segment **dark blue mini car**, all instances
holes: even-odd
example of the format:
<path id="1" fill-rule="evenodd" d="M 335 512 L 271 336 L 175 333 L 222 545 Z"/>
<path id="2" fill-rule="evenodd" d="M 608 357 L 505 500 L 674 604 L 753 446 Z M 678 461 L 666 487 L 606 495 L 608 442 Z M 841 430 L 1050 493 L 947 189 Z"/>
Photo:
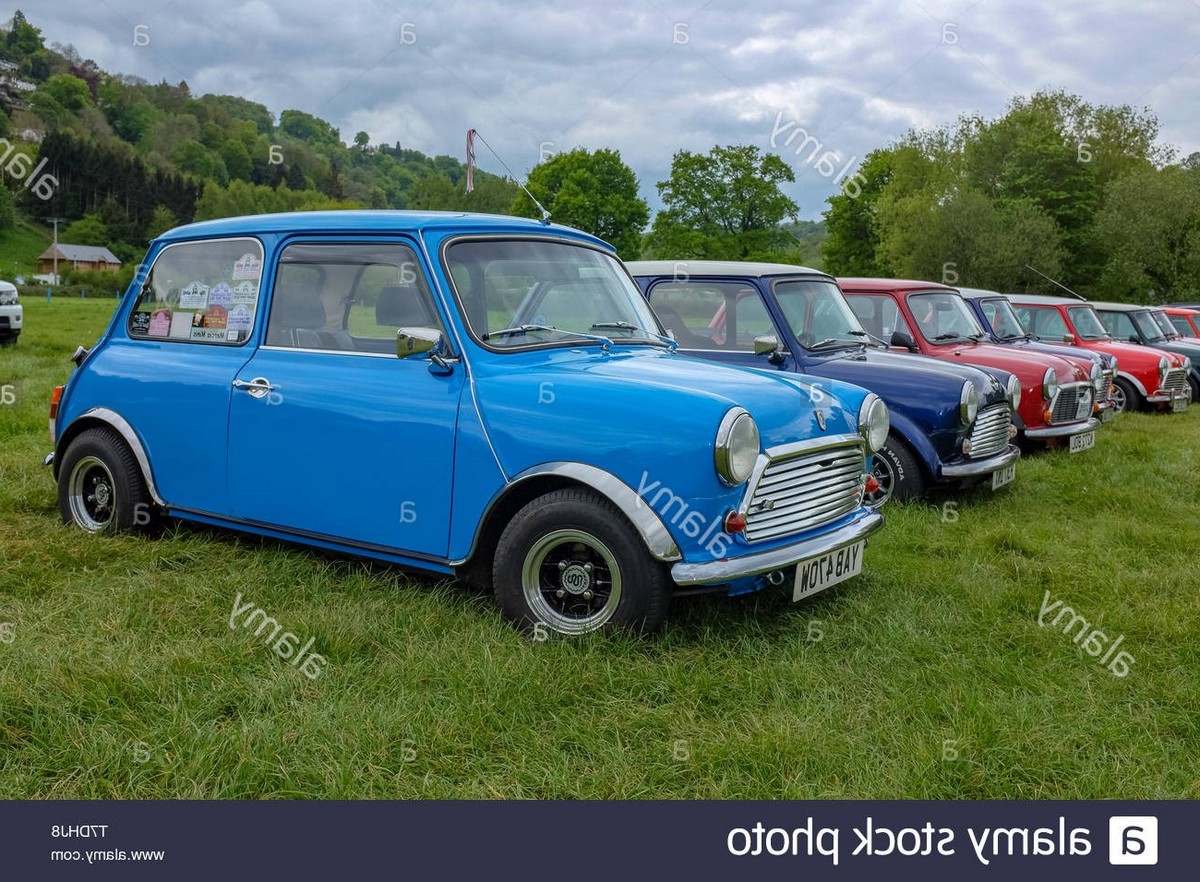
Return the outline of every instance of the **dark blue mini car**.
<path id="1" fill-rule="evenodd" d="M 790 372 L 860 385 L 880 396 L 890 409 L 892 431 L 872 462 L 877 486 L 869 498 L 872 504 L 919 496 L 934 485 L 963 485 L 989 480 L 995 488 L 1012 481 L 1019 450 L 1011 441 L 1015 433 L 1010 416 L 1021 389 L 1012 374 L 886 351 L 886 342 L 873 339 L 863 328 L 832 277 L 808 268 L 775 264 L 697 261 L 635 261 L 627 264 L 661 321 L 685 352 L 722 362 Z"/>
<path id="2" fill-rule="evenodd" d="M 77 368 L 51 402 L 52 463 L 62 518 L 88 532 L 142 528 L 164 515 L 386 560 L 492 587 L 506 617 L 528 630 L 572 634 L 601 629 L 651 630 L 662 622 L 673 595 L 785 587 L 798 601 L 861 572 L 866 540 L 883 518 L 863 502 L 870 456 L 888 438 L 888 409 L 875 394 L 842 382 L 814 390 L 805 378 L 713 364 L 678 353 L 610 246 L 576 230 L 515 218 L 447 213 L 307 212 L 206 221 L 158 236 L 99 343 L 76 353 Z"/>

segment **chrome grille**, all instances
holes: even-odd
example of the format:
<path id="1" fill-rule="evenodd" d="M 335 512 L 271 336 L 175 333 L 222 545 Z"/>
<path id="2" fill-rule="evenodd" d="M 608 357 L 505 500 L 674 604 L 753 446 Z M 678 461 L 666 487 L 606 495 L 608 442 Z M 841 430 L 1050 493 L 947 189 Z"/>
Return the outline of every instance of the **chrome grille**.
<path id="1" fill-rule="evenodd" d="M 1092 390 L 1090 384 L 1076 384 L 1069 386 L 1065 386 L 1061 388 L 1053 403 L 1050 423 L 1063 423 L 1086 419 L 1090 416 L 1092 408 Z"/>
<path id="2" fill-rule="evenodd" d="M 1167 376 L 1162 385 L 1162 388 L 1172 393 L 1181 392 L 1186 391 L 1187 383 L 1186 372 L 1182 369 L 1173 369 L 1168 372 Z"/>
<path id="3" fill-rule="evenodd" d="M 1108 398 L 1109 392 L 1115 377 L 1115 371 L 1111 370 L 1102 371 L 1101 375 L 1095 382 L 1095 390 L 1097 398 L 1104 400 Z"/>
<path id="4" fill-rule="evenodd" d="M 970 439 L 971 444 L 970 453 L 971 458 L 986 458 L 1004 450 L 1008 445 L 1011 420 L 1010 406 L 1002 404 L 993 406 L 979 412 L 971 432 Z"/>
<path id="5" fill-rule="evenodd" d="M 865 475 L 865 455 L 861 443 L 849 443 L 774 459 L 764 468 L 745 508 L 746 527 L 744 535 L 748 541 L 763 541 L 815 528 L 839 519 L 860 506 Z"/>

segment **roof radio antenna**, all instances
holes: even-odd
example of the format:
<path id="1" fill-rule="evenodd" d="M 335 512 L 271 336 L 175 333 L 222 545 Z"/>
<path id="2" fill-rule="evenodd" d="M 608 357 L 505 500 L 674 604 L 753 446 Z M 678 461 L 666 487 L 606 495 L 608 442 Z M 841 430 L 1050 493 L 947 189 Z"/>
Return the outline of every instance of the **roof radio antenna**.
<path id="1" fill-rule="evenodd" d="M 475 156 L 474 143 L 477 138 L 490 151 L 505 169 L 512 180 L 517 183 L 536 206 L 541 214 L 541 222 L 545 225 L 549 225 L 551 214 L 533 195 L 525 185 L 519 181 L 517 177 L 499 155 L 474 128 L 468 130 L 466 144 L 466 192 L 472 192 L 474 188 L 474 180 Z"/>
<path id="2" fill-rule="evenodd" d="M 1035 273 L 1069 294 L 1076 299 L 1086 302 L 1086 298 L 1083 297 L 1076 292 L 1047 275 L 1041 272 L 1029 264 L 1025 264 L 1025 268 Z"/>

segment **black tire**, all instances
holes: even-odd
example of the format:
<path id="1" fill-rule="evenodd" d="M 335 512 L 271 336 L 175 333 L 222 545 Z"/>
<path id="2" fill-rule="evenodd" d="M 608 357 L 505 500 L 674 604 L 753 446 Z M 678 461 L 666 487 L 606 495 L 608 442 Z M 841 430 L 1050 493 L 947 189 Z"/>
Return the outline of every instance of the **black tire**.
<path id="1" fill-rule="evenodd" d="M 919 463 L 905 442 L 892 432 L 884 445 L 874 456 L 871 473 L 881 485 L 877 493 L 865 495 L 864 502 L 873 508 L 878 508 L 891 500 L 902 501 L 920 497 L 926 492 L 925 479 Z"/>
<path id="2" fill-rule="evenodd" d="M 526 632 L 576 635 L 596 630 L 648 633 L 658 628 L 665 617 L 673 586 L 664 564 L 652 558 L 639 534 L 613 504 L 595 492 L 581 487 L 550 492 L 526 504 L 503 530 L 495 553 L 493 575 L 496 597 L 504 616 Z"/>
<path id="3" fill-rule="evenodd" d="M 1200 382 L 1194 376 L 1189 376 L 1188 379 L 1189 401 L 1190 404 L 1195 404 L 1200 402 Z"/>
<path id="4" fill-rule="evenodd" d="M 94 428 L 83 431 L 69 443 L 59 471 L 58 490 L 58 505 L 63 521 L 93 533 L 128 531 L 148 531 L 157 523 L 157 511 L 147 489 L 145 481 L 132 453 L 122 439 L 112 429 Z"/>
<path id="5" fill-rule="evenodd" d="M 1114 379 L 1114 390 L 1113 397 L 1114 405 L 1113 409 L 1115 413 L 1139 411 L 1143 405 L 1142 398 L 1132 383 L 1120 376 Z"/>

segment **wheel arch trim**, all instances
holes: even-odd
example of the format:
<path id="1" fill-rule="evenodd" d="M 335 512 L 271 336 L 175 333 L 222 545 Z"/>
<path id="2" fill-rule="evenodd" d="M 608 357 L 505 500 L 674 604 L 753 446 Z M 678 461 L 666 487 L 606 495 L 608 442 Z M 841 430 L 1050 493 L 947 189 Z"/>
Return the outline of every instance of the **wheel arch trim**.
<path id="1" fill-rule="evenodd" d="M 84 412 L 77 417 L 63 430 L 56 445 L 54 464 L 57 479 L 58 467 L 71 441 L 92 425 L 100 423 L 116 431 L 132 452 L 140 470 L 148 492 L 155 503 L 164 508 L 167 504 L 158 492 L 149 460 L 141 440 L 129 422 L 118 413 L 108 408 L 98 407 Z"/>

